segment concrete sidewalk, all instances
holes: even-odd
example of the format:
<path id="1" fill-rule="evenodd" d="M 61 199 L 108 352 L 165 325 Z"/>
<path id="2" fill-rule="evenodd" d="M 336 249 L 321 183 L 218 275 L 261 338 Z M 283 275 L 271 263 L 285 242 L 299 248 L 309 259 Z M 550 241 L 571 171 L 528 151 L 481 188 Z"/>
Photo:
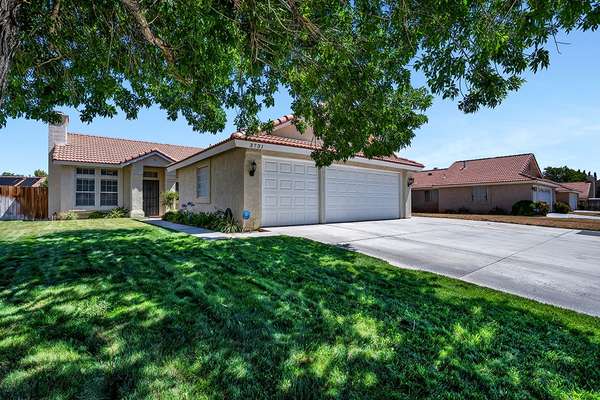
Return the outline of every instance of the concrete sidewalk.
<path id="1" fill-rule="evenodd" d="M 159 227 L 173 231 L 183 233 L 205 240 L 222 240 L 238 238 L 246 238 L 277 235 L 276 233 L 270 232 L 255 232 L 225 233 L 217 232 L 198 227 L 174 223 L 157 218 L 147 218 L 140 221 Z"/>

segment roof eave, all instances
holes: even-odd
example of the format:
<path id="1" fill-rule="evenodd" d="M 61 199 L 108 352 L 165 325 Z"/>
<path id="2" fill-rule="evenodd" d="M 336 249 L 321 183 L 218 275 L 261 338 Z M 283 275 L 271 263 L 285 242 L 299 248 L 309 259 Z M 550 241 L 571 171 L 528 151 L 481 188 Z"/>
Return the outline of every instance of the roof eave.
<path id="1" fill-rule="evenodd" d="M 293 154 L 310 155 L 314 149 L 288 145 L 265 143 L 234 135 L 232 137 L 212 147 L 210 147 L 183 160 L 173 163 L 167 167 L 167 172 L 172 172 L 234 148 L 240 148 L 275 151 Z M 382 160 L 370 159 L 363 157 L 352 157 L 349 161 L 366 164 L 390 167 L 395 169 L 416 172 L 420 171 L 424 168 L 422 164 L 415 163 L 415 165 L 402 162 L 397 162 Z"/>

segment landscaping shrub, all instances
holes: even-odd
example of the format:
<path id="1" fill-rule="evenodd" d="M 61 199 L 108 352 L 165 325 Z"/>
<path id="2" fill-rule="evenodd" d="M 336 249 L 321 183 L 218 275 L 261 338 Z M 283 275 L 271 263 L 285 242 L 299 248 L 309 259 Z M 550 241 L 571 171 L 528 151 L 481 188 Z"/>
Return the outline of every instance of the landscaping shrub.
<path id="1" fill-rule="evenodd" d="M 162 205 L 164 205 L 169 211 L 174 210 L 175 210 L 177 206 L 176 207 L 177 202 L 179 199 L 179 193 L 175 191 L 167 191 L 162 193 Z"/>
<path id="2" fill-rule="evenodd" d="M 461 214 L 470 214 L 470 210 L 468 208 L 464 207 L 460 207 L 458 210 L 458 213 Z"/>
<path id="3" fill-rule="evenodd" d="M 539 202 L 534 202 L 530 200 L 522 200 L 515 203 L 512 208 L 512 214 L 520 216 L 543 216 L 547 215 L 550 209 L 549 205 L 547 203 L 538 201 Z"/>
<path id="4" fill-rule="evenodd" d="M 58 216 L 60 220 L 74 220 L 78 219 L 78 214 L 74 211 L 66 211 L 68 212 L 63 212 L 58 215 L 60 216 Z"/>
<path id="5" fill-rule="evenodd" d="M 556 202 L 554 206 L 555 212 L 563 214 L 566 214 L 572 211 L 569 205 L 563 202 Z"/>
<path id="6" fill-rule="evenodd" d="M 129 216 L 129 210 L 125 208 L 121 207 L 117 207 L 107 211 L 101 211 L 97 210 L 90 213 L 87 218 L 90 219 L 100 219 L 105 218 L 109 219 L 114 218 L 125 218 Z"/>
<path id="7" fill-rule="evenodd" d="M 550 205 L 544 202 L 534 202 L 534 207 L 537 211 L 537 214 L 535 215 L 546 216 L 550 211 Z"/>
<path id="8" fill-rule="evenodd" d="M 129 216 L 129 210 L 125 208 L 121 207 L 117 207 L 110 210 L 105 214 L 104 218 L 125 218 Z"/>
<path id="9" fill-rule="evenodd" d="M 235 220 L 231 212 L 219 210 L 211 213 L 199 212 L 194 212 L 187 210 L 183 210 L 181 211 L 172 211 L 166 212 L 163 216 L 163 220 L 171 222 L 200 227 L 211 230 L 226 233 L 232 233 L 239 232 L 243 229 Z"/>
<path id="10" fill-rule="evenodd" d="M 87 218 L 90 219 L 100 219 L 105 218 L 106 213 L 102 211 L 94 211 L 90 213 Z"/>

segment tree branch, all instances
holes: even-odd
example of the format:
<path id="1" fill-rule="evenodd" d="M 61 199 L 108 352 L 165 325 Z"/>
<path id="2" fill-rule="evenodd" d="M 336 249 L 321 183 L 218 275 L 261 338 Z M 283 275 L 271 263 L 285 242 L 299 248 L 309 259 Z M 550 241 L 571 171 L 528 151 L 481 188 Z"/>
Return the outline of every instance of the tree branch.
<path id="1" fill-rule="evenodd" d="M 125 7 L 129 11 L 136 22 L 144 38 L 151 44 L 159 48 L 162 52 L 165 58 L 169 64 L 174 65 L 175 59 L 172 49 L 168 44 L 159 37 L 155 35 L 150 28 L 150 26 L 145 17 L 141 11 L 141 8 L 137 0 L 121 0 Z"/>

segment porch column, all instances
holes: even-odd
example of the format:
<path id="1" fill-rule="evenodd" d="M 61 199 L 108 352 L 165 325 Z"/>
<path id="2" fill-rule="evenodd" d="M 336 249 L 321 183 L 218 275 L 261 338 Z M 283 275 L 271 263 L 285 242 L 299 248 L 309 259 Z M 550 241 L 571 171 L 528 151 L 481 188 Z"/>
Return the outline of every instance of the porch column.
<path id="1" fill-rule="evenodd" d="M 408 170 L 401 173 L 400 186 L 401 184 L 400 195 L 400 218 L 410 218 L 412 214 L 411 189 L 408 185 L 408 181 L 411 175 Z"/>
<path id="2" fill-rule="evenodd" d="M 131 194 L 131 207 L 130 216 L 136 218 L 144 218 L 143 203 L 143 163 L 133 163 L 131 166 L 131 182 L 130 186 Z"/>

